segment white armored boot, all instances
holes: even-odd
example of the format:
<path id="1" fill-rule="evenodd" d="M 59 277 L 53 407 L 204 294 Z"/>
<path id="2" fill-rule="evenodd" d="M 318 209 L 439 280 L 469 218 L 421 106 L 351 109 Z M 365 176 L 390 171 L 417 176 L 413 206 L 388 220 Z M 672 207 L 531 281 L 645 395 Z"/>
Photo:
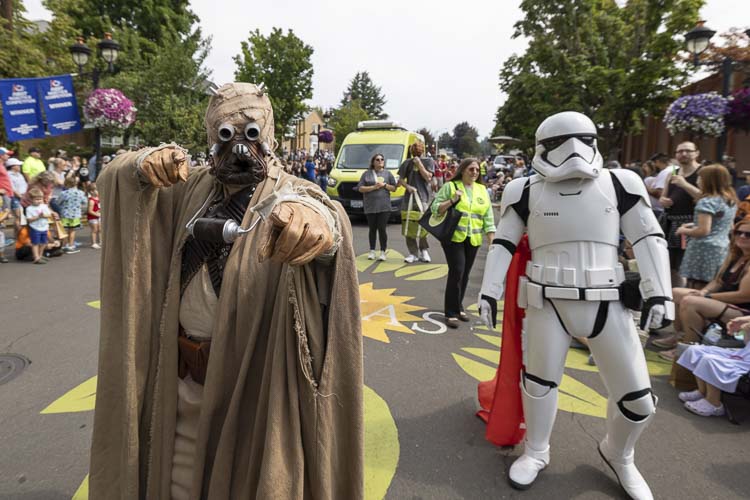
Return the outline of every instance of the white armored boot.
<path id="1" fill-rule="evenodd" d="M 511 466 L 509 472 L 509 482 L 514 488 L 523 490 L 529 488 L 537 477 L 538 473 L 550 463 L 549 442 L 556 415 L 558 398 L 558 389 L 546 387 L 527 379 L 521 384 L 522 398 L 526 428 L 526 435 L 524 443 L 524 452 Z M 528 385 L 531 391 L 539 394 L 547 393 L 540 397 L 536 397 L 528 393 L 525 385 Z"/>
<path id="2" fill-rule="evenodd" d="M 650 393 L 641 398 L 625 403 L 626 408 L 634 412 L 641 420 L 633 420 L 625 416 L 611 399 L 608 405 L 607 434 L 599 445 L 599 453 L 615 474 L 621 486 L 630 497 L 635 500 L 653 500 L 653 495 L 648 485 L 634 463 L 634 446 L 643 431 L 648 425 L 655 410 L 655 406 Z"/>

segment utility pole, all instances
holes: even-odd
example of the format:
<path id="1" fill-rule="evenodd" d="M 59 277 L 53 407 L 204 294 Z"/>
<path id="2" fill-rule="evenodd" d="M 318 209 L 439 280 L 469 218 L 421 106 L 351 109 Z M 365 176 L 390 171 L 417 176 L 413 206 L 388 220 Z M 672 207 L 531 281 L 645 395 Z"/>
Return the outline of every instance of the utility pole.
<path id="1" fill-rule="evenodd" d="M 8 21 L 7 29 L 11 32 L 13 28 L 13 0 L 0 0 L 0 2 L 2 5 L 0 12 L 0 15 Z"/>

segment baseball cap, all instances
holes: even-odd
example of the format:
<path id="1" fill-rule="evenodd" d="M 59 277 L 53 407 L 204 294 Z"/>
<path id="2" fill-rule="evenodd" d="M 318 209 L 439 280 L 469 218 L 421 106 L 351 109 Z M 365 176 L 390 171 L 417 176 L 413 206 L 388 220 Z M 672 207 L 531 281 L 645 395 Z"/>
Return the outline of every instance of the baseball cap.
<path id="1" fill-rule="evenodd" d="M 36 147 L 32 147 L 29 149 L 29 153 L 39 153 L 41 152 L 40 148 Z"/>
<path id="2" fill-rule="evenodd" d="M 17 166 L 21 166 L 22 164 L 23 163 L 19 160 L 15 158 L 11 158 L 6 161 L 5 166 L 8 167 Z"/>
<path id="3" fill-rule="evenodd" d="M 3 155 L 7 154 L 12 156 L 14 154 L 14 150 L 10 150 L 4 147 L 0 147 L 0 155 Z"/>

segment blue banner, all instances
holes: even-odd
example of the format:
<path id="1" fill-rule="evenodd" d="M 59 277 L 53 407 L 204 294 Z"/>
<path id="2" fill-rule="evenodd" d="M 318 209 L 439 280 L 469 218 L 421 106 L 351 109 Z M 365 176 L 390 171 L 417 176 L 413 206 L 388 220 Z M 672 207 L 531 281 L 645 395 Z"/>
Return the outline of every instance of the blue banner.
<path id="1" fill-rule="evenodd" d="M 81 124 L 71 75 L 62 75 L 37 79 L 38 88 L 46 117 L 48 133 L 53 136 L 73 133 L 81 129 Z"/>
<path id="2" fill-rule="evenodd" d="M 0 98 L 2 99 L 3 115 L 8 141 L 12 142 L 36 138 L 43 138 L 45 134 L 43 123 L 38 101 L 37 79 L 30 78 L 26 79 L 12 79 L 0 80 Z"/>

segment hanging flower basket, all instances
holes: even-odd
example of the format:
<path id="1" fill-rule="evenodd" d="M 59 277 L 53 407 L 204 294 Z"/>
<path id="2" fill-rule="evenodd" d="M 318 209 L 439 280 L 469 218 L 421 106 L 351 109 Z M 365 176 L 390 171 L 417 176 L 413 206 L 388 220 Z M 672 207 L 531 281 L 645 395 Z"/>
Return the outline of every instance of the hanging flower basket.
<path id="1" fill-rule="evenodd" d="M 750 88 L 746 87 L 734 92 L 728 103 L 729 111 L 726 117 L 726 123 L 727 127 L 740 130 L 750 131 Z"/>
<path id="2" fill-rule="evenodd" d="M 85 121 L 91 124 L 95 127 L 107 130 L 121 130 L 126 128 L 134 123 L 137 111 L 132 102 L 118 89 L 96 89 L 89 95 L 84 104 L 83 110 Z"/>
<path id="3" fill-rule="evenodd" d="M 318 135 L 319 142 L 324 143 L 332 143 L 334 138 L 333 133 L 329 130 L 322 130 Z"/>
<path id="4" fill-rule="evenodd" d="M 698 94 L 683 96 L 674 101 L 667 110 L 664 121 L 667 128 L 672 135 L 681 132 L 690 132 L 702 136 L 719 137 L 725 129 L 725 116 L 728 111 L 728 100 L 715 92 Z"/>

